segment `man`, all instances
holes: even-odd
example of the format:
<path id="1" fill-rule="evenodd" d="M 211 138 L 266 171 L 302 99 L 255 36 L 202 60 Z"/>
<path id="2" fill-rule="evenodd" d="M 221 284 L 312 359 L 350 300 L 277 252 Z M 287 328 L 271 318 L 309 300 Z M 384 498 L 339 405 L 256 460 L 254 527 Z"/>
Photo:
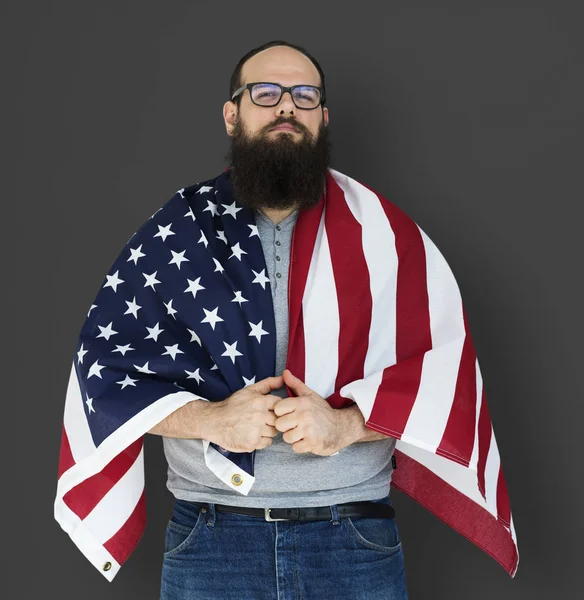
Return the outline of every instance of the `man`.
<path id="1" fill-rule="evenodd" d="M 68 391 L 55 517 L 110 580 L 133 548 L 143 527 L 143 501 L 136 483 L 142 464 L 142 434 L 161 434 L 168 463 L 168 487 L 177 499 L 166 532 L 160 598 L 165 599 L 407 599 L 403 552 L 389 492 L 393 478 L 403 473 L 399 486 L 497 558 L 514 575 L 518 558 L 506 492 L 480 379 L 457 288 L 443 258 L 417 226 L 398 209 L 357 182 L 331 169 L 324 73 L 305 49 L 278 40 L 254 49 L 241 59 L 233 74 L 223 116 L 231 144 L 228 168 L 220 177 L 181 190 L 134 235 L 116 263 L 88 315 Z M 127 515 L 114 526 L 105 516 L 108 497 L 103 486 L 118 500 L 129 496 Z M 393 460 L 398 439 L 403 445 L 399 468 Z M 113 350 L 108 338 L 119 333 L 119 343 Z M 87 501 L 92 478 L 95 494 Z"/>

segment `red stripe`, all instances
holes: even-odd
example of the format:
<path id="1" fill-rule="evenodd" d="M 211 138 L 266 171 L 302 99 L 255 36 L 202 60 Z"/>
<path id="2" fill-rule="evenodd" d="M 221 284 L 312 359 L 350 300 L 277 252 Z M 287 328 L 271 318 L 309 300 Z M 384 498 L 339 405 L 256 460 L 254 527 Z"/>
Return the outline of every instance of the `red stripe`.
<path id="1" fill-rule="evenodd" d="M 518 562 L 517 550 L 510 534 L 501 522 L 478 504 L 445 482 L 428 469 L 398 450 L 394 450 L 398 467 L 392 474 L 392 485 L 415 500 L 459 533 L 478 546 L 497 561 L 510 575 L 514 576 Z"/>
<path id="2" fill-rule="evenodd" d="M 121 566 L 124 563 L 136 547 L 145 530 L 146 522 L 146 515 L 145 492 L 144 489 L 134 510 L 128 519 L 115 535 L 110 538 L 103 546 Z"/>
<path id="3" fill-rule="evenodd" d="M 453 402 L 447 424 L 436 454 L 450 458 L 456 458 L 456 462 L 468 466 L 473 451 L 476 425 L 477 388 L 476 383 L 476 355 L 469 331 L 466 316 L 463 308 L 463 316 L 466 334 L 461 357 Z"/>
<path id="4" fill-rule="evenodd" d="M 417 396 L 421 379 L 423 354 L 432 348 L 429 306 L 426 272 L 426 257 L 422 236 L 415 222 L 404 213 L 400 208 L 378 195 L 394 234 L 398 262 L 397 275 L 396 322 L 396 364 L 384 370 L 381 384 L 367 426 L 399 438 L 404 430 Z M 392 429 L 377 425 L 392 423 Z"/>
<path id="5" fill-rule="evenodd" d="M 486 501 L 485 472 L 487 459 L 491 438 L 491 431 L 492 427 L 486 402 L 486 397 L 484 388 L 483 386 L 481 406 L 479 417 L 478 434 L 478 460 L 477 465 L 478 487 L 483 497 Z"/>
<path id="6" fill-rule="evenodd" d="M 63 500 L 67 505 L 80 519 L 84 519 L 125 474 L 134 463 L 142 448 L 142 438 L 139 438 L 107 464 L 102 471 L 85 480 L 65 494 Z"/>
<path id="7" fill-rule="evenodd" d="M 502 464 L 500 464 L 497 485 L 497 511 L 499 519 L 509 527 L 510 527 L 511 514 L 509 497 L 505 479 L 503 473 Z"/>
<path id="8" fill-rule="evenodd" d="M 364 365 L 369 344 L 369 332 L 371 328 L 372 300 L 368 265 L 364 253 L 362 241 L 362 226 L 354 217 L 343 194 L 342 201 L 329 202 L 326 209 L 325 222 L 337 297 L 321 298 L 321 302 L 326 302 L 334 311 L 334 302 L 338 304 L 339 324 L 338 349 L 338 365 L 344 367 L 338 369 L 334 388 L 336 391 L 348 383 L 364 378 Z"/>
<path id="9" fill-rule="evenodd" d="M 60 479 L 61 475 L 73 466 L 75 465 L 75 460 L 74 460 L 66 431 L 63 424 L 62 431 L 62 435 L 60 451 L 58 471 L 58 478 Z"/>

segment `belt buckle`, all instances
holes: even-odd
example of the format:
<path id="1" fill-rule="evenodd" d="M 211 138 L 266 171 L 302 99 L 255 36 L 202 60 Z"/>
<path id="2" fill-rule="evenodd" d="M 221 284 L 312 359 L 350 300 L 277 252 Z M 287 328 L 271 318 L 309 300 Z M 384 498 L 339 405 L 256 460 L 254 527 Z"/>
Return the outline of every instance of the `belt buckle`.
<path id="1" fill-rule="evenodd" d="M 291 519 L 281 518 L 274 518 L 270 516 L 270 511 L 273 509 L 269 508 L 264 508 L 264 513 L 266 522 L 267 521 L 287 521 Z"/>

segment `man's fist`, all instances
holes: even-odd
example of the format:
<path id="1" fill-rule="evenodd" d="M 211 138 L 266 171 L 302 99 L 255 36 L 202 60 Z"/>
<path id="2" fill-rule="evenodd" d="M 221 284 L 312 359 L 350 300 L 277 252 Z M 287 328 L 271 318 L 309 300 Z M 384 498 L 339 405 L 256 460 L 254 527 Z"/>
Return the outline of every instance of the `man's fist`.
<path id="1" fill-rule="evenodd" d="M 289 370 L 285 369 L 282 376 L 285 384 L 291 389 L 295 396 L 277 400 L 273 408 L 276 417 L 275 428 L 283 433 L 282 439 L 286 442 L 292 444 L 294 451 L 298 453 L 310 452 L 322 456 L 330 456 L 351 443 L 347 441 L 345 417 L 347 414 L 343 410 L 333 409 L 325 399 L 307 386 L 299 379 L 293 376 Z"/>

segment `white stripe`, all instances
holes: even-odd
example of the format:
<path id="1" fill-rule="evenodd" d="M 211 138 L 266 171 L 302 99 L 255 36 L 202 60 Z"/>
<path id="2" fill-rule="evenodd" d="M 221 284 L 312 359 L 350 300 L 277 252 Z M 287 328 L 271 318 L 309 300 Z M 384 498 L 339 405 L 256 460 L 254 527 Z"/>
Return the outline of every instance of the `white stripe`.
<path id="1" fill-rule="evenodd" d="M 416 399 L 408 419 L 402 438 L 405 442 L 424 441 L 428 447 L 435 451 L 441 441 L 452 407 L 465 337 L 465 332 L 461 298 L 457 283 L 447 262 L 436 246 L 418 226 L 423 241 L 426 259 L 426 270 L 432 349 L 424 355 L 420 385 Z"/>
<path id="2" fill-rule="evenodd" d="M 497 484 L 500 465 L 500 458 L 496 442 L 494 431 L 491 424 L 491 438 L 490 445 L 485 468 L 485 486 L 487 505 L 487 510 L 497 519 Z"/>
<path id="3" fill-rule="evenodd" d="M 246 472 L 210 445 L 210 441 L 202 440 L 203 450 L 206 465 L 220 480 L 232 489 L 244 495 L 248 494 L 255 480 L 254 476 Z M 237 481 L 241 482 L 239 485 L 233 484 L 232 477 L 236 474 L 238 477 Z"/>
<path id="4" fill-rule="evenodd" d="M 325 398 L 333 394 L 338 368 L 338 343 L 340 326 L 339 321 L 338 302 L 328 240 L 324 223 L 325 216 L 323 211 L 316 239 L 307 278 L 305 291 L 302 302 L 303 326 L 305 342 L 305 384 Z"/>
<path id="5" fill-rule="evenodd" d="M 96 540 L 104 545 L 127 521 L 136 507 L 144 489 L 144 452 L 143 447 L 132 465 L 127 471 L 99 502 L 83 521 L 88 530 L 92 532 Z"/>
<path id="6" fill-rule="evenodd" d="M 479 420 L 482 403 L 482 399 L 483 381 L 478 360 L 477 358 L 475 361 L 476 385 L 476 406 L 475 419 L 474 438 L 473 449 L 469 463 L 469 467 L 476 471 L 478 467 L 479 434 Z"/>
<path id="7" fill-rule="evenodd" d="M 74 362 L 71 367 L 65 402 L 64 415 L 64 427 L 66 432 L 72 455 L 76 463 L 81 461 L 92 454 L 96 448 L 89 427 L 83 406 L 83 402 L 82 393 L 79 384 Z"/>

